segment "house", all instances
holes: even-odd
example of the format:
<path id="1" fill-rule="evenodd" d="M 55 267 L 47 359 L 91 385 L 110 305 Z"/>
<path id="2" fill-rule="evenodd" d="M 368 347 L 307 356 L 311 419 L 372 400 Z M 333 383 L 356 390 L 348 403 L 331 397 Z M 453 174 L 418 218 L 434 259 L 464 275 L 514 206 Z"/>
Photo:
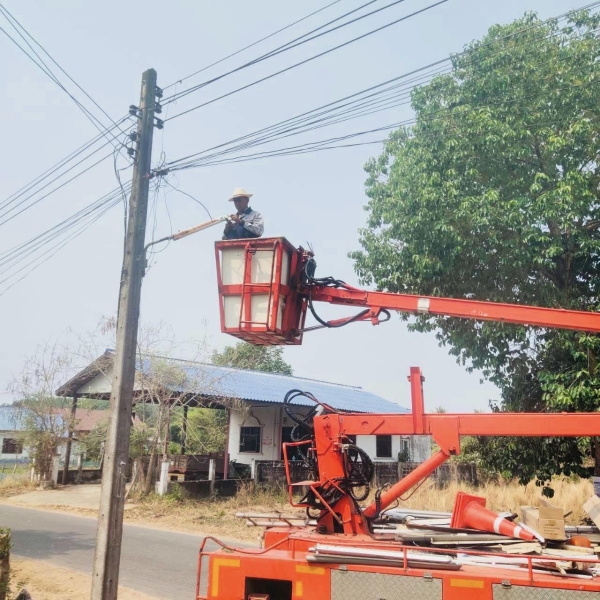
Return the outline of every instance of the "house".
<path id="1" fill-rule="evenodd" d="M 29 459 L 27 449 L 22 442 L 23 426 L 21 409 L 14 406 L 0 406 L 0 463 L 27 463 Z M 72 444 L 73 448 L 70 454 L 70 462 L 71 468 L 75 466 L 79 452 L 77 438 L 88 433 L 97 425 L 108 418 L 108 411 L 77 408 L 75 418 L 75 429 L 73 433 L 74 440 Z M 54 414 L 58 416 L 58 421 L 66 422 L 71 418 L 70 409 L 55 409 Z M 61 462 L 64 462 L 67 444 L 66 434 L 63 442 L 59 444 L 58 451 Z"/>
<path id="2" fill-rule="evenodd" d="M 290 389 L 299 389 L 310 392 L 321 401 L 340 411 L 352 412 L 401 414 L 411 412 L 405 408 L 358 387 L 298 377 L 232 368 L 155 356 L 143 356 L 138 361 L 134 392 L 135 402 L 151 402 L 149 388 L 157 385 L 156 380 L 169 391 L 167 396 L 177 397 L 185 408 L 201 406 L 227 410 L 228 418 L 227 453 L 231 461 L 248 465 L 256 461 L 276 461 L 282 459 L 282 443 L 290 441 L 294 423 L 284 410 L 283 398 Z M 367 452 L 374 461 L 395 461 L 402 452 L 410 461 L 421 462 L 430 456 L 430 441 L 428 436 L 370 435 L 357 435 L 356 444 Z M 56 392 L 58 396 L 109 399 L 111 390 L 114 352 L 108 349 L 104 354 L 59 388 Z M 314 404 L 306 398 L 299 398 L 292 403 L 294 411 L 305 416 Z"/>
<path id="3" fill-rule="evenodd" d="M 0 465 L 20 463 L 28 463 L 28 457 L 27 452 L 19 438 L 19 433 L 20 427 L 18 421 L 18 417 L 14 407 L 10 406 L 0 406 Z"/>

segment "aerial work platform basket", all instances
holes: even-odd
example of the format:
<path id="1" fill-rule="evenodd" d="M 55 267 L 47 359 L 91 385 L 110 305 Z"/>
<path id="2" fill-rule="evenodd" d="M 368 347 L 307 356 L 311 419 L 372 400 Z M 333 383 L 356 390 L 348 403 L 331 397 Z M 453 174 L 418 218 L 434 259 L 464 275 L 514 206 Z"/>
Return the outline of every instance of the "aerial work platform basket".
<path id="1" fill-rule="evenodd" d="M 303 251 L 295 248 L 284 238 L 258 238 L 221 241 L 215 243 L 220 309 L 221 331 L 257 345 L 295 345 L 302 343 L 302 331 L 306 314 L 306 299 L 298 293 L 302 263 Z"/>

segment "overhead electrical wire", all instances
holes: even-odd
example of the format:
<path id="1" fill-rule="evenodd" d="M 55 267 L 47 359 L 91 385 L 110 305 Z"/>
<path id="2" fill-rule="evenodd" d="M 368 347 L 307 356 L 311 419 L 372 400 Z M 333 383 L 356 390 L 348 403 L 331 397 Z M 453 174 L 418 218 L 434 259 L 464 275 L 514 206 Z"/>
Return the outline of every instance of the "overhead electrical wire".
<path id="1" fill-rule="evenodd" d="M 343 0 L 334 0 L 334 1 L 311 13 L 273 32 L 262 38 L 204 67 L 184 77 L 179 79 L 175 82 L 164 87 L 163 90 L 166 90 L 211 68 L 239 54 L 244 51 L 261 43 L 301 22 L 302 22 L 315 15 L 338 3 Z"/>
<path id="2" fill-rule="evenodd" d="M 66 245 L 81 235 L 98 220 L 111 209 L 114 205 L 106 207 L 61 243 L 54 246 L 45 252 L 42 260 L 37 262 L 31 269 L 0 292 L 0 297 L 2 296 L 18 283 L 24 279 L 43 264 L 49 260 Z M 32 261 L 15 273 L 8 277 L 0 281 L 0 285 L 24 270 L 24 269 L 34 263 Z M 54 249 L 54 253 L 50 251 Z"/>
<path id="3" fill-rule="evenodd" d="M 0 5 L 0 12 L 6 18 L 9 23 L 37 58 L 39 63 L 15 40 L 4 29 L 0 28 L 22 52 L 28 56 L 36 65 L 68 95 L 84 114 L 100 132 L 104 132 L 105 137 L 109 134 L 105 131 L 105 125 L 97 118 L 76 98 L 70 93 L 32 46 L 22 32 L 36 44 L 46 55 L 67 77 L 109 120 L 115 127 L 119 127 L 100 106 L 56 61 L 45 49 L 23 26 L 1 3 Z"/>
<path id="4" fill-rule="evenodd" d="M 407 0 L 395 0 L 390 4 L 366 14 L 353 19 L 312 37 L 307 37 L 336 22 L 361 10 L 379 0 L 369 0 L 369 1 L 350 11 L 268 52 L 238 67 L 202 83 L 176 93 L 162 100 L 163 105 L 181 98 L 228 76 L 299 46 L 309 42 L 324 35 L 328 34 L 387 9 L 406 1 Z"/>
<path id="5" fill-rule="evenodd" d="M 110 126 L 101 132 L 100 137 L 94 138 L 71 153 L 27 184 L 15 192 L 4 201 L 0 203 L 1 210 L 5 202 L 10 202 L 31 190 L 43 180 L 67 164 L 82 152 L 86 150 L 99 140 L 107 132 L 111 131 L 112 127 L 120 125 L 129 118 L 129 115 L 125 115 L 111 127 Z M 167 89 L 204 71 L 236 55 L 249 48 L 254 46 L 299 23 L 309 18 L 342 1 L 343 0 L 334 0 L 334 1 L 315 11 L 281 28 L 262 38 L 187 76 L 180 79 L 176 82 L 167 86 L 162 89 Z M 80 87 L 88 97 L 90 96 Z M 3 7 L 7 13 L 9 12 Z M 108 117 L 106 113 L 101 111 Z"/>
<path id="6" fill-rule="evenodd" d="M 0 266 L 3 266 L 13 261 L 18 259 L 26 252 L 32 249 L 38 249 L 48 242 L 76 225 L 89 214 L 114 201 L 120 202 L 120 189 L 116 188 L 107 194 L 96 200 L 47 230 L 20 244 L 0 253 Z M 130 191 L 131 183 L 124 185 L 126 191 Z"/>
<path id="7" fill-rule="evenodd" d="M 0 265 L 6 264 L 7 259 L 13 267 L 24 259 L 24 253 L 30 250 L 44 250 L 47 245 L 74 227 L 76 223 L 95 213 L 94 217 L 90 217 L 85 223 L 91 222 L 86 227 L 91 226 L 93 218 L 101 212 L 103 214 L 115 205 L 120 202 L 120 190 L 118 189 L 111 192 L 98 201 L 87 207 L 48 231 L 11 250 L 4 253 L 0 253 Z M 406 124 L 414 123 L 414 119 L 363 132 L 358 132 L 335 138 L 331 138 L 284 148 L 268 151 L 268 156 L 281 156 L 333 149 L 367 144 L 380 143 L 384 140 L 373 140 L 348 144 L 341 144 L 338 142 L 388 128 L 392 128 Z M 344 120 L 348 117 L 364 112 L 374 108 L 379 109 L 386 106 L 386 104 L 395 101 L 394 94 L 397 96 L 396 100 L 401 99 L 399 94 L 404 93 L 405 97 L 407 92 L 397 89 L 396 93 L 390 88 L 385 91 L 388 95 L 376 100 L 372 99 L 370 100 L 365 97 L 359 97 L 357 103 L 343 107 L 345 111 L 338 111 L 334 116 L 335 122 L 340 122 L 340 118 Z M 254 155 L 221 158 L 208 156 L 202 158 L 215 161 L 213 164 L 220 164 L 216 161 L 243 161 L 266 157 L 267 152 L 258 152 Z M 407 74 L 377 85 L 347 97 L 346 99 L 359 96 L 365 92 L 379 88 L 388 83 L 392 83 L 409 75 Z M 71 241 L 72 232 L 69 237 L 55 245 L 53 255 L 62 247 Z M 439 61 L 415 71 L 413 74 L 423 71 L 428 68 L 437 66 L 452 59 L 451 58 L 444 61 Z M 568 15 L 579 10 L 594 7 L 600 5 L 600 1 L 564 14 Z M 314 109 L 311 111 L 307 111 L 305 119 L 310 119 L 314 117 L 315 111 L 320 109 Z M 243 138 L 249 138 L 256 135 L 259 132 L 255 132 L 232 141 L 244 141 Z M 287 120 L 293 125 L 297 125 L 297 121 L 300 115 Z M 269 130 L 273 129 L 271 126 L 258 131 L 269 135 Z M 460 54 L 472 53 L 476 52 L 479 48 L 474 48 L 466 51 Z M 310 124 L 313 128 L 319 128 L 322 124 L 314 122 Z M 329 106 L 339 104 L 339 100 L 324 106 Z M 272 127 L 283 127 L 284 121 Z M 281 137 L 288 137 L 290 131 L 286 131 Z M 250 142 L 246 141 L 247 147 L 251 147 L 254 142 Z M 219 147 L 225 146 L 232 142 L 227 142 L 224 144 L 220 144 Z M 524 97 L 513 99 L 516 103 Z M 32 270 L 39 266 L 39 256 L 38 261 Z M 208 151 L 203 151 L 193 156 L 206 153 Z M 513 35 L 517 35 L 522 32 L 514 32 Z M 501 40 L 495 40 L 491 43 L 496 43 Z M 173 161 L 179 163 L 183 168 L 183 164 L 178 161 Z M 590 82 L 591 85 L 599 82 Z M 558 19 L 560 17 L 556 17 L 550 20 Z M 507 102 L 506 99 L 499 102 Z M 531 29 L 535 24 L 527 29 Z M 406 81 L 402 85 L 406 86 Z M 14 272 L 11 277 L 15 276 Z M 167 163 L 167 167 L 171 163 Z M 28 275 L 26 273 L 23 278 Z"/>
<path id="8" fill-rule="evenodd" d="M 104 137 L 102 132 L 69 154 L 45 171 L 16 191 L 0 203 L 0 209 L 11 204 L 24 194 L 31 190 L 53 174 L 61 169 L 83 152 L 90 148 Z M 117 121 L 118 126 L 122 124 L 130 118 L 130 114 Z M 107 128 L 108 131 L 115 126 Z M 65 173 L 70 171 L 72 169 L 68 169 Z"/>
<path id="9" fill-rule="evenodd" d="M 7 211 L 0 214 L 0 226 L 4 225 L 12 220 L 27 210 L 36 205 L 44 199 L 53 194 L 89 171 L 109 158 L 113 155 L 113 150 L 98 160 L 59 185 L 29 204 L 19 210 L 17 210 L 27 199 L 31 198 L 31 196 L 27 198 Z M 57 179 L 55 179 L 50 182 L 46 185 L 49 185 Z M 83 160 L 73 166 L 76 166 L 86 159 Z M 100 148 L 94 152 L 94 153 L 100 150 Z M 8 215 L 12 212 L 14 213 L 9 216 Z"/>
<path id="10" fill-rule="evenodd" d="M 297 134 L 303 123 L 305 127 L 300 133 L 363 116 L 405 104 L 410 102 L 410 92 L 416 87 L 423 84 L 423 79 L 430 81 L 432 77 L 452 70 L 442 66 L 451 59 L 444 59 L 414 70 L 342 98 L 265 128 L 171 162 L 166 166 L 172 171 L 189 165 L 193 166 L 191 159 L 205 155 L 209 152 L 247 139 L 245 143 L 202 158 L 198 162 L 219 154 L 225 154 L 272 140 Z M 535 27 L 540 27 L 543 23 L 538 23 L 515 32 L 508 37 L 519 35 Z M 576 11 L 570 11 L 563 15 L 547 20 L 550 21 L 566 17 Z M 465 50 L 461 55 L 469 54 L 473 55 L 479 48 Z M 417 76 L 387 87 L 382 87 L 414 75 Z M 600 6 L 600 2 L 595 2 L 583 8 Z M 563 30 L 545 37 L 559 36 Z M 485 47 L 502 40 L 495 40 L 487 43 Z M 471 56 L 472 63 L 478 56 Z M 416 84 L 407 88 L 408 83 Z M 347 104 L 340 104 L 348 100 Z"/>
<path id="11" fill-rule="evenodd" d="M 176 114 L 164 122 L 171 121 L 206 106 L 254 86 L 317 59 L 381 31 L 399 23 L 423 13 L 449 1 L 447 0 L 440 0 L 424 8 L 409 14 L 352 39 L 328 49 L 310 57 L 238 88 Z"/>
<path id="12" fill-rule="evenodd" d="M 294 146 L 255 153 L 250 155 L 235 156 L 230 158 L 211 158 L 200 164 L 175 168 L 172 171 L 198 167 L 213 166 L 221 164 L 228 164 L 258 159 L 307 153 L 327 149 L 333 149 L 358 145 L 370 144 L 378 142 L 382 142 L 386 140 L 376 140 L 359 144 L 347 144 L 335 146 L 321 147 L 322 145 L 386 130 L 396 129 L 400 127 L 412 125 L 418 122 L 416 118 L 394 123 L 370 130 L 352 133 L 344 136 L 311 142 Z M 479 103 L 460 105 L 447 109 L 440 109 L 432 114 L 420 117 L 419 121 L 425 122 L 453 116 L 453 113 L 459 109 L 467 107 L 484 108 L 499 105 L 513 104 L 524 99 L 530 99 L 535 96 L 522 96 L 512 99 L 504 99 L 488 103 L 483 102 Z M 600 84 L 600 78 L 588 82 L 577 84 L 570 84 L 557 90 L 575 87 L 586 87 Z M 546 127 L 549 123 L 544 123 L 541 127 Z"/>

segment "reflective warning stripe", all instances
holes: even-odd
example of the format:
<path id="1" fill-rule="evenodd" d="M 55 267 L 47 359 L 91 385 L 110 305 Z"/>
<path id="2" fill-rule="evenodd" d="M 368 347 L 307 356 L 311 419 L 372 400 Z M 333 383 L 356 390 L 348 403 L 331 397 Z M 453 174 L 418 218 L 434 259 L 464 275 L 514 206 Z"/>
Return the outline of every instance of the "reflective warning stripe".
<path id="1" fill-rule="evenodd" d="M 495 533 L 500 534 L 500 526 L 503 520 L 504 520 L 503 517 L 499 516 L 498 516 L 494 522 L 493 528 Z"/>
<path id="2" fill-rule="evenodd" d="M 211 592 L 212 596 L 218 596 L 219 584 L 219 571 L 220 567 L 227 567 L 240 568 L 240 559 L 226 558 L 216 558 L 213 560 L 212 577 L 212 581 Z"/>
<path id="3" fill-rule="evenodd" d="M 470 588 L 483 589 L 484 587 L 484 580 L 454 579 L 450 579 L 450 587 L 466 588 Z"/>
<path id="4" fill-rule="evenodd" d="M 325 575 L 325 567 L 319 567 L 308 565 L 296 565 L 296 572 L 299 573 L 309 574 L 316 575 Z"/>

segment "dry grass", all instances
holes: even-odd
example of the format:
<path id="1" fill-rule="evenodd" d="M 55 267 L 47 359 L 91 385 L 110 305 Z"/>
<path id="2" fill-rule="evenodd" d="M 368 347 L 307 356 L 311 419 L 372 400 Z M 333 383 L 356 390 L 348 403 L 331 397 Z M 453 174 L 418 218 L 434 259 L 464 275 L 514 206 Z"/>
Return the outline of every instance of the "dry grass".
<path id="1" fill-rule="evenodd" d="M 91 575 L 65 568 L 55 566 L 45 562 L 32 560 L 28 560 L 12 557 L 11 562 L 11 586 L 16 593 L 24 586 L 35 600 L 89 600 L 91 584 Z M 119 600 L 157 600 L 155 598 L 128 588 L 119 587 Z"/>
<path id="2" fill-rule="evenodd" d="M 303 515 L 302 511 L 292 509 L 287 502 L 287 496 L 283 490 L 265 490 L 248 485 L 243 487 L 235 498 L 208 500 L 182 500 L 175 496 L 150 496 L 126 513 L 126 521 L 142 524 L 150 524 L 156 527 L 206 533 L 242 540 L 256 540 L 262 529 L 246 526 L 245 521 L 235 518 L 235 512 L 280 512 Z M 402 507 L 417 508 L 424 510 L 451 511 L 457 494 L 461 491 L 485 497 L 490 509 L 498 512 L 507 511 L 519 512 L 522 505 L 538 506 L 542 491 L 532 483 L 525 487 L 513 482 L 489 483 L 480 487 L 455 482 L 444 489 L 437 489 L 432 482 L 427 481 L 411 496 L 398 505 Z M 581 524 L 586 517 L 582 506 L 593 493 L 592 483 L 586 480 L 574 481 L 556 478 L 552 486 L 556 493 L 551 502 L 573 513 L 566 519 L 569 524 Z"/>
<path id="3" fill-rule="evenodd" d="M 430 482 L 426 481 L 412 496 L 405 501 L 400 503 L 400 507 L 418 508 L 424 510 L 451 511 L 457 492 L 461 491 L 487 498 L 487 507 L 497 512 L 508 511 L 519 512 L 520 506 L 525 505 L 538 506 L 542 488 L 536 487 L 533 482 L 525 487 L 513 482 L 494 482 L 478 487 L 462 483 L 453 483 L 442 490 L 438 489 Z M 587 480 L 574 481 L 564 478 L 557 478 L 551 483 L 556 495 L 549 501 L 567 511 L 572 511 L 571 515 L 566 519 L 569 524 L 580 524 L 587 516 L 581 506 L 593 495 L 593 487 L 591 482 Z"/>
<path id="4" fill-rule="evenodd" d="M 23 475 L 8 476 L 0 480 L 0 497 L 7 497 L 31 491 L 36 488 L 35 484 L 31 483 L 28 475 L 22 474 Z"/>
<path id="5" fill-rule="evenodd" d="M 210 500 L 190 500 L 182 499 L 176 494 L 161 497 L 153 495 L 145 498 L 125 513 L 125 521 L 136 524 L 145 524 L 167 529 L 210 534 L 238 540 L 256 541 L 263 529 L 247 526 L 244 520 L 235 518 L 236 512 L 268 512 L 279 511 L 288 514 L 297 514 L 287 503 L 287 494 L 281 489 L 268 490 L 248 484 L 242 486 L 235 498 L 217 498 Z"/>
<path id="6" fill-rule="evenodd" d="M 288 504 L 287 495 L 283 489 L 268 490 L 248 484 L 242 487 L 236 497 L 199 500 L 182 499 L 177 493 L 161 497 L 155 495 L 134 499 L 125 512 L 125 522 L 167 530 L 201 534 L 209 534 L 228 539 L 257 542 L 263 528 L 248 527 L 243 520 L 234 518 L 237 512 L 254 512 L 261 513 L 278 511 L 288 514 L 304 515 L 303 510 L 293 509 Z M 432 482 L 427 481 L 411 496 L 398 504 L 403 507 L 451 512 L 457 492 L 462 491 L 487 498 L 489 509 L 499 512 L 504 511 L 519 512 L 520 506 L 525 505 L 538 506 L 542 490 L 533 484 L 524 487 L 512 482 L 489 483 L 480 487 L 475 487 L 468 484 L 454 483 L 443 489 L 437 489 Z M 573 513 L 566 519 L 569 524 L 581 524 L 586 517 L 581 505 L 593 494 L 592 484 L 587 480 L 573 481 L 557 478 L 552 486 L 556 493 L 551 502 Z M 65 511 L 95 517 L 98 511 L 61 505 L 35 506 L 49 510 Z"/>

